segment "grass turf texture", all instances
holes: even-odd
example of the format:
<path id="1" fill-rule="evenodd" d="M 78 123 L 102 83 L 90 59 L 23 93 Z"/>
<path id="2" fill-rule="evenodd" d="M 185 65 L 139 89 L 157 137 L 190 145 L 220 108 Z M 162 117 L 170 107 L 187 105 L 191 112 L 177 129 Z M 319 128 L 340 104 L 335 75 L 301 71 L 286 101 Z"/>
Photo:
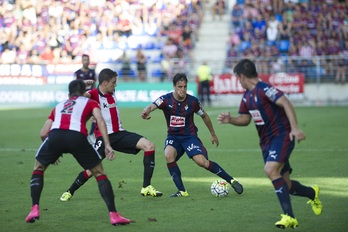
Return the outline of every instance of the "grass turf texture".
<path id="1" fill-rule="evenodd" d="M 144 154 L 132 155 L 117 153 L 114 161 L 103 161 L 104 167 L 114 188 L 117 209 L 126 217 L 137 221 L 127 226 L 111 227 L 105 204 L 99 194 L 96 182 L 93 178 L 78 190 L 70 202 L 60 202 L 59 197 L 70 185 L 81 169 L 71 155 L 65 155 L 58 166 L 50 166 L 45 173 L 45 184 L 40 203 L 41 215 L 40 220 L 32 224 L 25 223 L 25 218 L 29 212 L 31 205 L 29 186 L 36 151 L 40 144 L 39 132 L 51 109 L 33 109 L 0 111 L 1 130 L 0 137 L 0 150 L 1 180 L 0 197 L 1 231 L 154 231 L 224 231 L 261 232 L 280 231 L 273 224 L 280 219 L 281 209 L 271 184 L 263 172 L 262 156 L 258 144 L 257 134 L 253 124 L 243 128 L 218 124 L 216 120 L 218 113 L 229 111 L 233 114 L 237 113 L 237 108 L 207 108 L 220 141 L 220 147 L 211 144 L 209 134 L 201 119 L 197 117 L 195 121 L 199 128 L 199 135 L 209 152 L 209 158 L 218 163 L 228 172 L 244 185 L 244 194 L 238 195 L 231 190 L 229 196 L 224 198 L 213 197 L 210 192 L 210 186 L 213 181 L 219 178 L 196 165 L 185 156 L 179 162 L 185 186 L 191 196 L 184 198 L 168 198 L 169 194 L 177 191 L 168 173 L 163 155 L 163 147 L 166 131 L 164 118 L 161 111 L 153 111 L 151 120 L 145 121 L 140 118 L 141 108 L 129 109 L 120 109 L 124 127 L 130 131 L 134 131 L 145 136 L 156 144 L 156 167 L 152 183 L 157 189 L 165 193 L 162 198 L 144 197 L 140 195 L 143 169 L 142 160 Z M 305 185 L 317 184 L 321 187 L 320 198 L 324 206 L 322 215 L 315 216 L 306 198 L 292 197 L 293 210 L 299 222 L 299 231 L 339 232 L 348 230 L 346 221 L 348 210 L 348 177 L 347 168 L 348 136 L 347 107 L 296 107 L 299 126 L 307 135 L 307 139 L 296 146 L 291 158 L 291 163 L 294 169 L 292 177 Z"/>

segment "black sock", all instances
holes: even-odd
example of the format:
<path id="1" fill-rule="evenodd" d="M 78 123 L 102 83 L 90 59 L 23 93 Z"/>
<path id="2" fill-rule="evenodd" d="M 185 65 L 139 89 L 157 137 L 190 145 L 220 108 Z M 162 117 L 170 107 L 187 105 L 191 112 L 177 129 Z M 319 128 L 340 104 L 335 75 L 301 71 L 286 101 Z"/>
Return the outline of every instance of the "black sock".
<path id="1" fill-rule="evenodd" d="M 116 212 L 116 208 L 114 199 L 114 195 L 113 191 L 112 186 L 106 175 L 102 175 L 95 178 L 97 179 L 99 191 L 106 204 L 109 211 L 110 212 Z"/>
<path id="2" fill-rule="evenodd" d="M 144 165 L 144 172 L 143 183 L 143 187 L 146 187 L 151 184 L 151 180 L 153 175 L 155 164 L 155 151 L 147 151 L 145 152 L 144 153 L 143 163 Z"/>
<path id="3" fill-rule="evenodd" d="M 32 174 L 32 175 L 30 183 L 30 188 L 32 201 L 32 205 L 39 204 L 40 198 L 42 191 L 44 183 L 44 172 L 42 171 L 34 170 Z"/>
<path id="4" fill-rule="evenodd" d="M 86 170 L 85 170 L 81 172 L 80 172 L 77 177 L 73 184 L 70 187 L 67 191 L 68 191 L 73 195 L 75 191 L 79 189 L 83 184 L 87 182 L 90 177 L 88 175 Z"/>

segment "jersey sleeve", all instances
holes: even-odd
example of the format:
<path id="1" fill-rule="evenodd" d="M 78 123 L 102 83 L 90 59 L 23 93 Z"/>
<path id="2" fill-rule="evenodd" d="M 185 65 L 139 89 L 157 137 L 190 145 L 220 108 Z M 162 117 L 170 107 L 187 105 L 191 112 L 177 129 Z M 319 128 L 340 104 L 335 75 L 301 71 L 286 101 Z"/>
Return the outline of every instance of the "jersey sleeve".
<path id="1" fill-rule="evenodd" d="M 165 105 L 164 100 L 165 102 L 166 95 L 162 95 L 162 96 L 156 99 L 153 103 L 155 105 L 160 109 L 163 109 Z"/>
<path id="2" fill-rule="evenodd" d="M 55 107 L 51 112 L 48 118 L 49 120 L 50 118 L 53 122 L 55 118 Z"/>
<path id="3" fill-rule="evenodd" d="M 265 97 L 266 96 L 267 96 L 269 100 L 275 103 L 280 97 L 284 95 L 284 92 L 269 84 L 267 84 L 268 86 L 268 88 L 264 88 Z"/>

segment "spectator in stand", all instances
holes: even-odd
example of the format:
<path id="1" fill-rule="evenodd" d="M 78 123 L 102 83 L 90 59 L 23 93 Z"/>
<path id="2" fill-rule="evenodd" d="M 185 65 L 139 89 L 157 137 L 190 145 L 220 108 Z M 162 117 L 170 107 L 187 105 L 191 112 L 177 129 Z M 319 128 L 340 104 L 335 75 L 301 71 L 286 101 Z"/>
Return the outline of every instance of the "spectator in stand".
<path id="1" fill-rule="evenodd" d="M 288 17 L 284 17 L 286 15 L 283 15 L 283 20 L 280 22 L 279 22 L 278 26 L 279 36 L 280 40 L 289 40 L 291 36 L 292 24 L 291 22 L 290 22 Z"/>
<path id="2" fill-rule="evenodd" d="M 146 65 L 147 59 L 141 48 L 139 48 L 137 49 L 136 58 L 135 56 L 136 60 L 137 68 L 139 80 L 143 82 L 146 81 Z"/>
<path id="3" fill-rule="evenodd" d="M 213 20 L 215 20 L 216 15 L 218 15 L 220 20 L 222 20 L 222 16 L 224 15 L 225 7 L 225 1 L 223 0 L 216 0 L 215 4 L 213 4 L 212 8 L 212 12 Z"/>
<path id="4" fill-rule="evenodd" d="M 243 14 L 244 16 L 243 7 L 241 5 L 237 4 L 235 4 L 232 9 L 231 13 L 231 17 L 232 25 L 234 28 L 238 28 L 242 26 L 244 22 Z"/>
<path id="5" fill-rule="evenodd" d="M 3 64 L 11 64 L 16 62 L 16 49 L 14 46 L 10 49 L 11 48 L 5 48 L 2 54 L 1 55 L 1 59 Z"/>
<path id="6" fill-rule="evenodd" d="M 266 31 L 267 35 L 267 40 L 273 44 L 276 40 L 278 36 L 278 25 L 279 23 L 276 19 L 274 15 L 271 15 L 271 16 L 268 22 L 267 23 L 267 27 Z"/>
<path id="7" fill-rule="evenodd" d="M 259 14 L 256 16 L 257 17 L 253 19 L 252 24 L 252 25 L 254 29 L 258 29 L 261 33 L 265 33 L 266 32 L 267 24 L 265 20 L 261 14 Z"/>
<path id="8" fill-rule="evenodd" d="M 46 45 L 44 50 L 43 53 L 41 53 L 40 57 L 43 62 L 46 63 L 52 63 L 54 60 L 54 55 L 52 49 L 51 50 L 50 46 Z"/>

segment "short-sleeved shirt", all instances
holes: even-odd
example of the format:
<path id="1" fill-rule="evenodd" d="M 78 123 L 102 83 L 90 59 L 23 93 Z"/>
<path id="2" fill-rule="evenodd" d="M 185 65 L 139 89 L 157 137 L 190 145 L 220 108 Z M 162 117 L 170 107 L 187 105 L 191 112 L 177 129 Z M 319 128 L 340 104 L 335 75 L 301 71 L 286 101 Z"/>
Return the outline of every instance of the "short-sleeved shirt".
<path id="1" fill-rule="evenodd" d="M 87 80 L 91 80 L 96 81 L 96 74 L 94 69 L 90 69 L 86 72 L 82 71 L 82 69 L 78 69 L 80 70 L 77 70 L 74 74 L 76 78 L 76 79 Z M 87 90 L 91 89 L 96 85 L 92 85 L 87 87 Z"/>
<path id="2" fill-rule="evenodd" d="M 168 135 L 175 135 L 186 136 L 190 135 L 193 136 L 197 136 L 198 129 L 194 122 L 194 114 L 203 115 L 204 110 L 201 106 L 200 101 L 195 97 L 191 95 L 187 94 L 185 100 L 181 102 L 176 100 L 173 95 L 173 93 L 169 93 L 164 95 L 163 95 L 153 102 L 157 107 L 163 111 L 166 120 L 168 131 L 167 129 Z"/>
<path id="3" fill-rule="evenodd" d="M 239 109 L 239 114 L 250 114 L 253 119 L 257 129 L 261 144 L 269 144 L 272 139 L 277 136 L 281 133 L 289 134 L 291 130 L 289 121 L 286 115 L 284 108 L 277 106 L 276 101 L 285 94 L 282 91 L 269 84 L 265 82 L 259 81 L 256 86 L 253 90 L 247 90 L 244 94 Z"/>

